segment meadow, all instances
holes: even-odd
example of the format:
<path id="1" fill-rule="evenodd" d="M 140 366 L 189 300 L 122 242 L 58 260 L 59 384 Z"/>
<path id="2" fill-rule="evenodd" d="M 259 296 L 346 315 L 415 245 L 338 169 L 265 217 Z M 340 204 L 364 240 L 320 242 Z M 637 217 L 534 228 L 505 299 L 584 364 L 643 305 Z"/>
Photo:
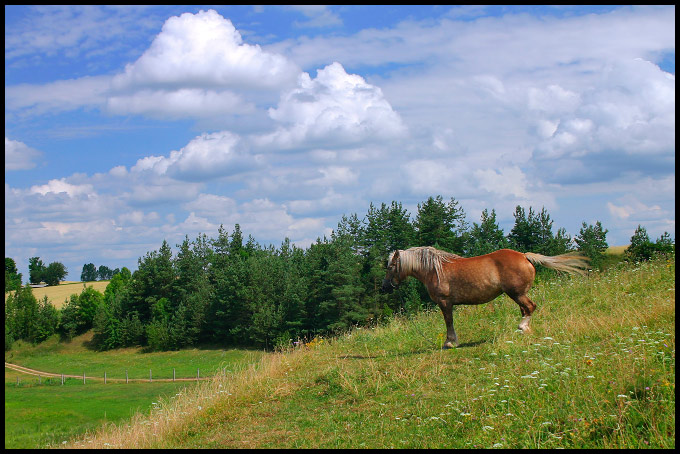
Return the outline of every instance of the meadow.
<path id="1" fill-rule="evenodd" d="M 196 386 L 194 381 L 161 382 L 157 379 L 172 379 L 174 367 L 177 378 L 194 378 L 199 368 L 202 377 L 218 373 L 229 374 L 242 369 L 262 356 L 263 352 L 244 350 L 196 349 L 168 352 L 145 353 L 137 347 L 106 352 L 94 352 L 87 347 L 92 335 L 91 331 L 68 342 L 60 342 L 57 335 L 35 346 L 20 341 L 15 343 L 11 351 L 5 353 L 5 361 L 42 371 L 91 377 L 84 386 L 82 378 L 67 378 L 62 387 L 60 378 L 39 377 L 18 373 L 5 367 L 5 448 L 30 448 L 62 445 L 66 441 L 78 437 L 103 425 L 124 422 L 137 413 L 147 414 L 163 397 L 168 398 Z M 131 383 L 111 380 L 124 378 L 126 369 Z M 149 383 L 149 368 L 153 371 L 153 382 Z M 104 372 L 109 380 L 104 384 Z"/>
<path id="2" fill-rule="evenodd" d="M 483 306 L 460 306 L 453 314 L 461 346 L 441 351 L 445 328 L 440 313 L 432 310 L 409 317 L 398 317 L 373 328 L 357 328 L 337 338 L 319 339 L 263 356 L 255 363 L 231 375 L 200 383 L 183 393 L 161 399 L 148 411 L 141 412 L 123 423 L 108 425 L 69 443 L 66 447 L 198 448 L 675 448 L 675 263 L 674 257 L 641 264 L 612 266 L 608 271 L 583 278 L 563 277 L 537 283 L 529 295 L 538 305 L 532 321 L 533 334 L 523 334 L 516 329 L 520 316 L 516 305 L 505 296 Z"/>

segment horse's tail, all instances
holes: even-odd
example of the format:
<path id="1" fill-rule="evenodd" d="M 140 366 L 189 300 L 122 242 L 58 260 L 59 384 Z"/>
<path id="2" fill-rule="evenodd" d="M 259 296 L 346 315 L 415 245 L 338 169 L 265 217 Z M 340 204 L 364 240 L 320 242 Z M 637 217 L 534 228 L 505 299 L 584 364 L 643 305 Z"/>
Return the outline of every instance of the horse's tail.
<path id="1" fill-rule="evenodd" d="M 541 265 L 560 271 L 566 272 L 572 274 L 576 274 L 585 275 L 587 272 L 589 257 L 583 255 L 577 252 L 573 252 L 554 256 L 546 256 L 539 254 L 528 252 L 524 254 L 530 262 L 535 265 Z"/>

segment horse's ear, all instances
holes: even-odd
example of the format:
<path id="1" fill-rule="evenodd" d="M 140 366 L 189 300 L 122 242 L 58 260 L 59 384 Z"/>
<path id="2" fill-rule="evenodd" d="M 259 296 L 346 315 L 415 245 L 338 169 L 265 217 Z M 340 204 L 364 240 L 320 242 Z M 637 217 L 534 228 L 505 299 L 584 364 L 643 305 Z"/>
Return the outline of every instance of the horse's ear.
<path id="1" fill-rule="evenodd" d="M 396 250 L 393 256 L 393 259 L 398 259 L 399 257 L 399 250 Z"/>

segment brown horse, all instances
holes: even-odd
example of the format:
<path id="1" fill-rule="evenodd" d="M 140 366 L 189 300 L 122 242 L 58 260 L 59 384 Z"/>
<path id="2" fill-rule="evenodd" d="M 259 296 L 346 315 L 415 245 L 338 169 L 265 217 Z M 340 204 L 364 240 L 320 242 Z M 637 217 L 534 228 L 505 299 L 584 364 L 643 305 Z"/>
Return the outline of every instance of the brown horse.
<path id="1" fill-rule="evenodd" d="M 441 309 L 447 329 L 447 336 L 443 348 L 450 348 L 459 344 L 454 328 L 452 314 L 453 306 L 463 304 L 474 305 L 489 302 L 504 292 L 520 306 L 522 318 L 518 328 L 524 332 L 530 332 L 530 318 L 537 305 L 526 296 L 535 278 L 535 269 L 533 265 L 538 264 L 560 271 L 571 273 L 585 274 L 588 258 L 576 253 L 569 253 L 550 257 L 533 253 L 522 253 L 508 249 L 503 249 L 481 256 L 466 258 L 430 247 L 415 247 L 408 249 L 395 251 L 389 257 L 386 276 L 382 285 L 382 291 L 390 292 L 409 276 L 414 276 L 425 285 L 431 298 Z"/>

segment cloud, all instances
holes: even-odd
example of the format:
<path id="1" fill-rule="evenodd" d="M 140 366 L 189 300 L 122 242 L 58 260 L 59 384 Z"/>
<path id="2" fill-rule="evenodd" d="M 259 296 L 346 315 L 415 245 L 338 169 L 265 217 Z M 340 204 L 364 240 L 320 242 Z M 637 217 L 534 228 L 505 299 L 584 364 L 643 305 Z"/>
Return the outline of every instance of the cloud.
<path id="1" fill-rule="evenodd" d="M 324 230 L 324 219 L 317 217 L 307 217 L 297 218 L 292 215 L 284 204 L 279 204 L 266 198 L 258 198 L 239 204 L 233 199 L 229 197 L 202 193 L 194 200 L 184 204 L 183 208 L 191 211 L 190 216 L 196 225 L 201 224 L 205 227 L 214 226 L 213 231 L 217 231 L 217 225 L 222 224 L 226 226 L 240 225 L 242 231 L 252 235 L 258 242 L 263 238 L 290 238 L 294 241 L 306 238 L 315 238 L 321 235 Z"/>
<path id="2" fill-rule="evenodd" d="M 10 138 L 5 137 L 5 170 L 26 170 L 34 168 L 36 164 L 34 161 L 42 157 L 43 153 L 35 149 L 28 146 L 22 142 L 9 139 Z"/>
<path id="3" fill-rule="evenodd" d="M 248 171 L 259 167 L 264 164 L 261 157 L 250 152 L 246 147 L 242 145 L 240 137 L 228 131 L 221 131 L 213 133 L 205 133 L 192 139 L 186 146 L 177 151 L 171 151 L 168 157 L 156 156 L 149 156 L 141 159 L 131 168 L 131 172 L 137 173 L 148 172 L 161 176 L 166 175 L 174 179 L 197 182 L 228 176 Z"/>
<path id="4" fill-rule="evenodd" d="M 187 13 L 169 18 L 150 46 L 136 62 L 127 65 L 124 72 L 114 77 L 113 84 L 116 89 L 126 89 L 130 87 L 207 88 L 223 87 L 236 88 L 278 88 L 285 84 L 294 82 L 300 70 L 294 64 L 282 56 L 263 51 L 260 46 L 243 43 L 241 35 L 229 21 L 212 9 L 195 14 Z"/>
<path id="5" fill-rule="evenodd" d="M 299 75 L 297 87 L 284 93 L 281 98 L 277 107 L 269 109 L 269 116 L 282 125 L 273 133 L 260 137 L 256 141 L 260 146 L 289 149 L 316 147 L 338 148 L 368 142 L 392 140 L 405 136 L 406 128 L 400 117 L 392 108 L 379 87 L 367 83 L 362 77 L 355 74 L 347 74 L 340 63 L 335 62 L 317 71 L 317 77 L 312 79 L 307 72 Z"/>
<path id="6" fill-rule="evenodd" d="M 493 169 L 478 169 L 474 171 L 474 175 L 477 180 L 479 188 L 503 196 L 510 195 L 518 199 L 529 199 L 530 195 L 528 189 L 529 183 L 525 175 L 520 168 L 516 167 L 502 168 L 497 171 Z"/>
<path id="7" fill-rule="evenodd" d="M 295 21 L 294 25 L 298 27 L 307 28 L 317 28 L 333 26 L 339 26 L 343 24 L 342 19 L 337 14 L 332 12 L 327 5 L 292 5 L 287 7 L 296 10 L 300 12 L 307 17 L 308 20 L 304 21 Z"/>
<path id="8" fill-rule="evenodd" d="M 279 90 L 293 86 L 300 72 L 299 67 L 281 55 L 264 51 L 260 46 L 245 43 L 231 22 L 212 10 L 170 17 L 146 51 L 135 61 L 126 65 L 124 71 L 114 75 L 91 76 L 57 81 L 42 85 L 22 84 L 6 87 L 6 108 L 13 112 L 36 115 L 48 112 L 75 110 L 83 107 L 96 108 L 115 115 L 134 114 L 166 119 L 189 118 L 212 119 L 227 115 L 251 115 L 255 109 L 255 104 L 268 99 L 275 100 Z"/>
<path id="9" fill-rule="evenodd" d="M 235 200 L 229 197 L 210 194 L 200 193 L 197 198 L 183 205 L 184 209 L 192 212 L 196 212 L 210 219 L 223 219 L 232 217 L 237 210 L 237 204 Z"/>
<path id="10" fill-rule="evenodd" d="M 553 84 L 545 90 L 529 89 L 529 110 L 541 110 L 541 114 L 536 122 L 538 141 L 534 148 L 533 157 L 544 175 L 553 177 L 555 181 L 567 181 L 583 182 L 585 177 L 591 179 L 614 178 L 623 172 L 646 169 L 653 173 L 664 173 L 671 170 L 668 165 L 673 158 L 675 146 L 675 78 L 648 61 L 637 59 L 631 59 L 613 63 L 602 69 L 600 78 L 594 80 L 594 85 L 585 89 L 580 93 L 574 93 Z"/>
<path id="11" fill-rule="evenodd" d="M 59 112 L 72 110 L 84 107 L 88 108 L 100 106 L 105 102 L 110 85 L 110 76 L 86 76 L 78 79 L 61 80 L 41 85 L 29 84 L 22 84 L 5 87 L 5 96 L 6 108 L 11 112 L 22 112 L 26 114 L 39 115 L 48 112 Z"/>
<path id="12" fill-rule="evenodd" d="M 254 112 L 254 105 L 246 101 L 240 96 L 230 91 L 217 91 L 192 88 L 183 88 L 171 91 L 159 90 L 142 90 L 130 95 L 117 95 L 109 96 L 106 101 L 106 110 L 111 113 L 120 115 L 127 114 L 135 114 L 144 115 L 155 118 L 168 119 L 193 118 L 211 118 L 222 115 L 228 112 L 238 112 L 242 114 Z"/>
<path id="13" fill-rule="evenodd" d="M 30 6 L 27 16 L 17 23 L 6 24 L 5 35 L 5 59 L 12 62 L 25 58 L 40 59 L 47 57 L 58 56 L 62 58 L 74 58 L 80 56 L 88 58 L 106 53 L 122 53 L 129 48 L 131 38 L 136 38 L 156 26 L 155 20 L 149 20 L 149 11 L 144 11 L 145 19 L 141 21 L 139 16 L 141 7 L 130 5 L 123 7 L 96 5 L 72 5 L 68 6 L 50 5 Z"/>
<path id="14" fill-rule="evenodd" d="M 65 178 L 57 180 L 56 179 L 50 180 L 46 185 L 35 185 L 30 188 L 29 193 L 45 195 L 49 193 L 57 194 L 64 193 L 72 198 L 82 196 L 90 197 L 95 195 L 93 191 L 93 188 L 91 184 L 77 185 L 66 182 Z"/>

